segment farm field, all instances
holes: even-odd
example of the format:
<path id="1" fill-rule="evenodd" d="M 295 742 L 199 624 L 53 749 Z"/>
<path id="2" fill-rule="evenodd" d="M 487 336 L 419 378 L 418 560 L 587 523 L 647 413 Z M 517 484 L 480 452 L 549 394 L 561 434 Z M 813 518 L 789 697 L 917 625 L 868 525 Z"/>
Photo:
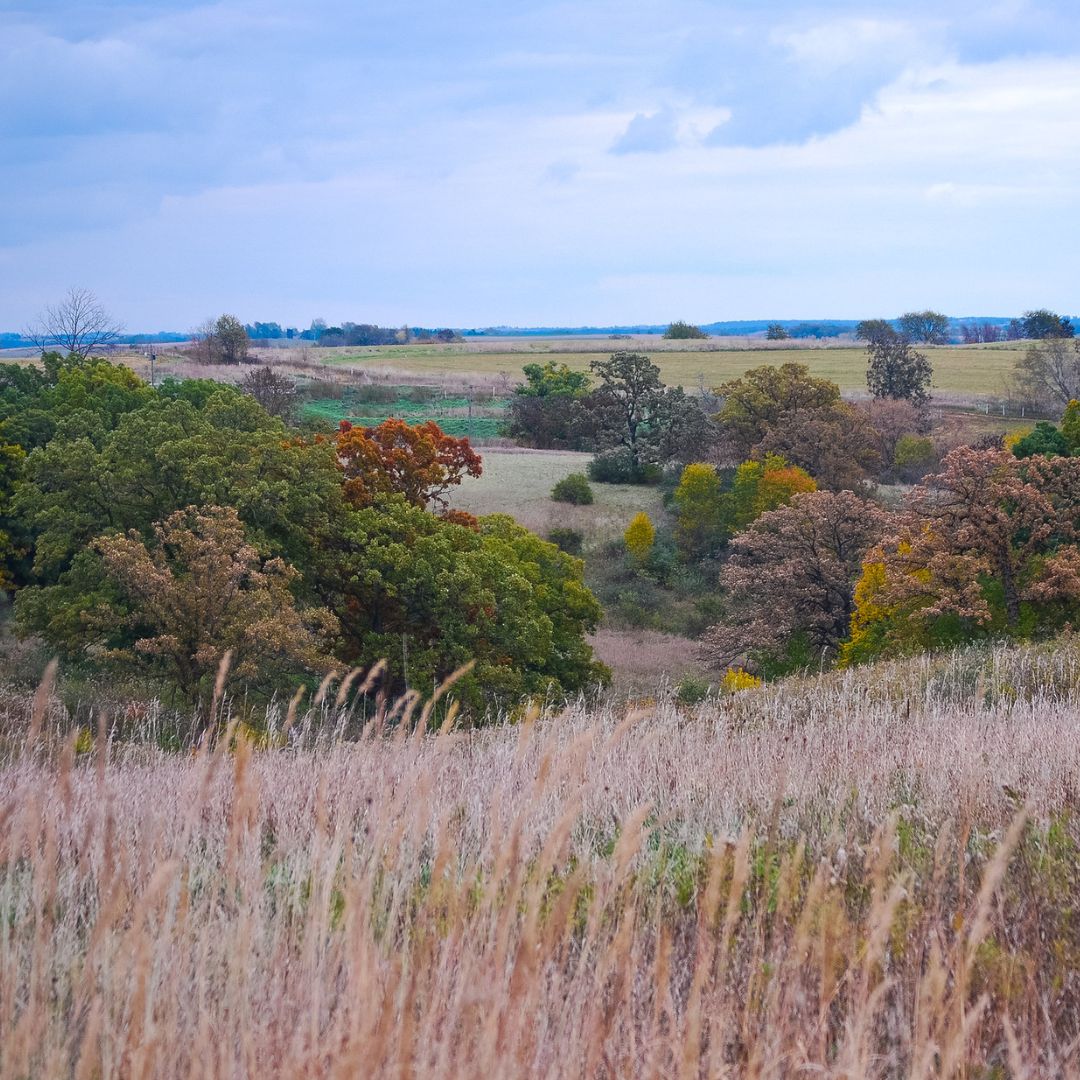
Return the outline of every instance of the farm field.
<path id="1" fill-rule="evenodd" d="M 702 349 L 671 349 L 672 341 L 659 344 L 656 338 L 621 341 L 575 340 L 573 349 L 565 339 L 529 339 L 526 347 L 501 350 L 479 349 L 469 344 L 328 349 L 312 349 L 310 354 L 330 366 L 346 365 L 376 370 L 407 371 L 420 376 L 473 374 L 490 378 L 501 376 L 517 381 L 523 364 L 548 357 L 577 370 L 585 370 L 593 359 L 605 357 L 620 348 L 647 352 L 658 366 L 665 382 L 691 388 L 703 381 L 708 387 L 743 374 L 747 369 L 766 363 L 800 362 L 808 365 L 814 375 L 833 379 L 844 391 L 865 391 L 866 352 L 862 347 L 754 347 Z M 1023 354 L 1024 346 L 1009 343 L 980 346 L 924 347 L 934 366 L 933 389 L 944 394 L 994 398 L 1004 396 L 1006 382 L 1016 358 Z"/>
<path id="2" fill-rule="evenodd" d="M 524 1078 L 562 1076 L 1064 1076 L 1076 1073 L 1080 1000 L 1075 961 L 1080 942 L 1067 906 L 1080 875 L 1076 813 L 1080 774 L 1080 655 L 1068 647 L 963 652 L 782 683 L 684 709 L 662 693 L 655 705 L 631 712 L 576 703 L 558 714 L 488 731 L 387 739 L 358 726 L 354 703 L 301 717 L 289 752 L 256 749 L 244 737 L 187 755 L 79 735 L 57 700 L 6 694 L 0 713 L 0 916 L 0 1075 L 315 1076 Z"/>

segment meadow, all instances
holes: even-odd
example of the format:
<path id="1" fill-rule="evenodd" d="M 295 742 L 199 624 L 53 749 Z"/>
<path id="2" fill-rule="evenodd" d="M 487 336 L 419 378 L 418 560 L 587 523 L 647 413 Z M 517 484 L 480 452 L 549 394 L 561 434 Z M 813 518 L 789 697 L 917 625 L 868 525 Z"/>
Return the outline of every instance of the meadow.
<path id="1" fill-rule="evenodd" d="M 362 720 L 367 698 L 334 694 L 285 732 L 281 714 L 270 716 L 266 749 L 228 728 L 213 746 L 182 755 L 109 739 L 110 717 L 98 715 L 98 733 L 77 729 L 49 691 L 0 698 L 0 1074 L 5 1076 L 606 1077 L 1050 1077 L 1076 1074 L 1080 1029 L 1080 937 L 1071 904 L 1080 879 L 1076 810 L 1080 767 L 1080 649 L 1068 639 L 1057 648 L 969 651 L 784 682 L 680 709 L 669 695 L 633 712 L 582 703 L 480 733 Z"/>
<path id="2" fill-rule="evenodd" d="M 761 364 L 793 361 L 807 364 L 814 375 L 834 380 L 844 391 L 865 392 L 866 349 L 853 343 L 808 345 L 801 343 L 716 339 L 691 348 L 684 342 L 669 342 L 655 336 L 640 335 L 628 339 L 588 338 L 550 338 L 498 339 L 442 345 L 417 345 L 358 348 L 310 349 L 310 357 L 330 366 L 356 366 L 366 370 L 409 371 L 420 377 L 468 374 L 488 378 L 506 377 L 518 382 L 522 364 L 549 357 L 576 370 L 586 370 L 590 362 L 622 348 L 648 353 L 660 369 L 665 383 L 692 388 L 716 385 Z M 934 367 L 933 389 L 942 397 L 1004 398 L 1013 362 L 1024 352 L 1024 344 L 1006 343 L 971 346 L 918 347 L 929 355 Z"/>

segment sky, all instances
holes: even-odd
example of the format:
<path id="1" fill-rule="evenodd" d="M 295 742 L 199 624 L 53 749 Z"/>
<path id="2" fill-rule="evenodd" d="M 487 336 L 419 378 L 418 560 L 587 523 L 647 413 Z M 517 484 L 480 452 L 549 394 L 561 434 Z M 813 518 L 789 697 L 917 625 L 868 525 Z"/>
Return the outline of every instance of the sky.
<path id="1" fill-rule="evenodd" d="M 921 0 L 813 3 L 808 0 L 396 0 L 221 0 L 0 0 L 0 329 L 19 329 L 73 286 L 90 288 L 130 330 L 187 329 L 220 312 L 304 327 L 314 318 L 428 326 L 595 325 L 774 318 L 871 318 L 929 306 L 953 315 L 1013 315 L 1033 306 L 1080 312 L 1080 14 L 1074 0 Z"/>

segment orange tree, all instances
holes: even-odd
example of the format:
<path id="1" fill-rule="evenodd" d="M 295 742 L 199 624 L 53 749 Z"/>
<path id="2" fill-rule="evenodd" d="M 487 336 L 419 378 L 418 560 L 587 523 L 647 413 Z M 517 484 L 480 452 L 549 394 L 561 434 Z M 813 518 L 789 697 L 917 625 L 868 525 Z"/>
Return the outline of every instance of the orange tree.
<path id="1" fill-rule="evenodd" d="M 336 439 L 338 461 L 345 476 L 344 490 L 347 499 L 356 507 L 370 506 L 379 495 L 400 494 L 416 506 L 446 506 L 445 493 L 467 476 L 479 477 L 482 472 L 481 458 L 472 448 L 467 438 L 458 438 L 445 434 L 433 420 L 412 426 L 397 418 L 391 418 L 373 428 L 356 427 L 342 420 Z"/>
<path id="2" fill-rule="evenodd" d="M 1025 638 L 1075 622 L 1080 601 L 1080 557 L 1076 509 L 1080 502 L 1080 459 L 1036 456 L 1020 460 L 1007 451 L 959 447 L 947 456 L 940 471 L 911 492 L 901 523 L 868 557 L 857 592 L 851 640 L 844 650 L 845 659 L 854 661 L 921 648 L 960 643 L 991 635 Z"/>

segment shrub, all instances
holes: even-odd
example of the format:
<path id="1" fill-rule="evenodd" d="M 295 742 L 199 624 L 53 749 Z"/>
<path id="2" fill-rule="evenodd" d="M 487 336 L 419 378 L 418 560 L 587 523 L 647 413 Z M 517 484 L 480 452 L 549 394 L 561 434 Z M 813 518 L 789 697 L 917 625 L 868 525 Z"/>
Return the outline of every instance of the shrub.
<path id="1" fill-rule="evenodd" d="M 640 564 L 644 564 L 652 551 L 655 540 L 655 529 L 647 513 L 640 511 L 631 521 L 624 534 L 624 540 L 628 553 Z"/>
<path id="2" fill-rule="evenodd" d="M 565 553 L 575 556 L 580 556 L 583 550 L 584 536 L 579 530 L 567 527 L 556 527 L 549 530 L 547 539 Z"/>
<path id="3" fill-rule="evenodd" d="M 715 468 L 707 463 L 694 463 L 686 466 L 673 496 L 677 517 L 677 535 L 680 548 L 688 555 L 695 557 L 710 553 L 722 544 L 726 536 L 724 525 L 723 496 L 720 478 Z"/>
<path id="4" fill-rule="evenodd" d="M 594 501 L 594 496 L 587 477 L 580 473 L 573 473 L 558 481 L 552 489 L 551 498 L 556 501 L 570 503 L 576 505 L 591 505 Z"/>
<path id="5" fill-rule="evenodd" d="M 724 675 L 722 682 L 723 688 L 731 694 L 757 688 L 762 685 L 762 680 L 740 668 L 729 668 Z"/>
<path id="6" fill-rule="evenodd" d="M 685 674 L 680 680 L 676 688 L 676 698 L 682 705 L 693 705 L 698 704 L 707 698 L 711 687 L 707 681 L 697 676 L 690 674 Z"/>
<path id="7" fill-rule="evenodd" d="M 625 484 L 651 484 L 660 481 L 661 471 L 658 466 L 651 464 L 638 465 L 629 450 L 619 447 L 600 452 L 587 465 L 588 478 L 598 483 Z"/>
<path id="8" fill-rule="evenodd" d="M 670 324 L 663 335 L 665 339 L 674 340 L 707 339 L 709 335 L 700 328 L 695 325 L 679 320 Z"/>
<path id="9" fill-rule="evenodd" d="M 901 436 L 896 443 L 893 462 L 898 475 L 901 479 L 920 479 L 935 462 L 936 453 L 933 441 L 928 437 L 909 433 Z"/>

